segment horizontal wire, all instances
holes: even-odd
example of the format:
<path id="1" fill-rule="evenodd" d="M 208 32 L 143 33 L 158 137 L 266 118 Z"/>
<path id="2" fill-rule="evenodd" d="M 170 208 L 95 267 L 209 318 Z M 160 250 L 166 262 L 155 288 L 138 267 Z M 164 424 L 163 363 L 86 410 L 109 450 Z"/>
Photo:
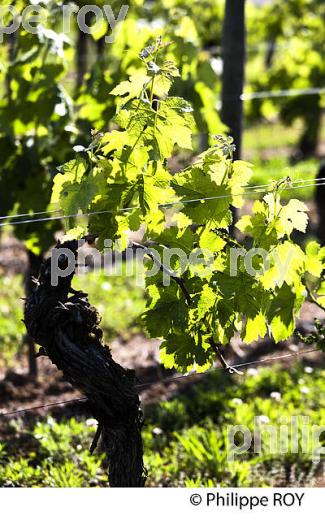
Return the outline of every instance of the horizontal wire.
<path id="1" fill-rule="evenodd" d="M 240 193 L 234 194 L 216 196 L 194 199 L 184 200 L 180 200 L 176 202 L 166 203 L 157 206 L 164 207 L 172 205 L 177 205 L 181 204 L 194 203 L 205 201 L 210 201 L 220 199 L 230 198 L 237 197 L 245 195 L 249 195 L 253 193 L 260 193 L 264 194 L 269 192 L 263 189 L 248 191 Z M 316 183 L 306 184 L 295 186 L 285 188 L 281 188 L 281 191 L 288 190 L 301 189 L 306 187 L 321 186 L 325 185 L 325 182 L 321 183 Z M 134 209 L 139 209 L 137 208 L 131 208 Z"/>
<path id="2" fill-rule="evenodd" d="M 24 217 L 33 217 L 39 215 L 44 215 L 56 213 L 63 211 L 61 209 L 57 209 L 55 210 L 49 210 L 41 211 L 30 213 L 10 214 L 2 216 L 0 216 L 0 221 L 2 220 L 19 218 Z M 246 187 L 249 189 L 260 187 L 268 186 L 272 187 L 272 183 L 267 183 L 269 184 L 265 184 Z M 301 182 L 306 182 L 310 181 L 310 179 L 301 179 Z M 323 179 L 317 179 L 320 180 L 325 180 L 325 176 Z M 294 182 L 300 182 L 298 181 L 291 181 Z"/>
<path id="3" fill-rule="evenodd" d="M 37 219 L 31 219 L 15 222 L 0 223 L 0 227 L 11 226 L 41 222 L 46 222 L 59 220 L 63 220 L 71 218 L 80 218 L 95 215 L 121 213 L 132 211 L 136 209 L 141 209 L 140 206 L 133 206 L 135 207 L 123 208 L 119 210 L 104 210 L 91 212 L 56 216 L 58 217 L 52 217 Z M 195 203 L 206 201 L 210 201 L 237 197 L 254 193 L 267 193 L 266 190 L 257 189 L 236 194 L 223 195 L 201 198 L 185 200 L 180 200 L 168 203 L 160 204 L 157 206 L 160 208 L 165 208 L 177 205 Z M 281 189 L 282 191 L 287 190 L 302 189 L 306 187 L 321 186 L 325 185 L 325 183 L 310 183 Z"/>
<path id="4" fill-rule="evenodd" d="M 9 214 L 8 215 L 0 216 L 0 221 L 2 220 L 19 218 L 27 216 L 32 217 L 39 215 L 44 215 L 56 213 L 63 211 L 60 209 L 54 209 L 56 210 L 51 210 L 35 212 L 31 213 Z M 240 186 L 248 190 L 252 190 L 261 188 L 265 188 L 275 186 L 271 181 L 270 183 L 253 185 L 254 186 Z M 314 181 L 311 179 L 298 179 L 289 181 L 291 184 L 302 183 L 308 183 Z M 315 178 L 316 184 L 320 181 L 325 181 L 325 177 L 320 178 L 316 179 Z"/>
<path id="5" fill-rule="evenodd" d="M 38 406 L 30 407 L 13 411 L 12 412 L 0 413 L 0 417 L 14 415 L 28 411 L 31 411 L 40 409 L 44 409 L 61 405 L 69 403 L 87 401 L 87 398 L 75 398 L 75 399 L 59 401 L 54 403 L 47 404 Z"/>
<path id="6" fill-rule="evenodd" d="M 61 209 L 58 209 L 54 210 L 49 210 L 45 211 L 33 212 L 32 214 L 28 212 L 29 213 L 23 213 L 11 215 L 0 216 L 0 220 L 1 220 L 24 217 L 30 216 L 31 217 L 38 215 L 50 214 L 59 212 L 63 211 Z"/>
<path id="7" fill-rule="evenodd" d="M 321 87 L 311 87 L 313 88 L 294 89 L 290 89 L 267 91 L 258 91 L 250 93 L 249 92 L 241 94 L 240 99 L 243 101 L 247 101 L 257 99 L 271 98 L 284 97 L 289 97 L 320 94 L 325 94 L 325 88 Z"/>
<path id="8" fill-rule="evenodd" d="M 71 218 L 77 218 L 88 217 L 93 215 L 112 214 L 122 213 L 132 211 L 137 209 L 141 209 L 139 205 L 134 207 L 124 208 L 117 210 L 105 210 L 83 213 L 74 214 L 57 216 L 58 217 L 52 217 L 37 219 L 31 219 L 14 222 L 9 222 L 1 223 L 0 227 L 13 226 L 42 222 L 46 222 L 59 220 L 63 220 Z M 198 198 L 196 199 L 180 200 L 168 203 L 158 204 L 158 208 L 166 208 L 172 206 L 209 201 L 238 197 L 246 195 L 250 195 L 253 193 L 261 193 L 265 194 L 269 192 L 264 189 L 252 189 L 249 191 L 244 191 L 240 193 Z M 281 188 L 281 191 L 285 191 L 299 189 L 303 189 L 307 187 L 325 186 L 325 182 L 312 182 L 305 181 L 305 184 L 292 186 L 285 188 Z M 249 187 L 245 188 L 249 190 Z"/>
<path id="9" fill-rule="evenodd" d="M 54 210 L 50 210 L 38 212 L 29 213 L 11 214 L 0 216 L 0 221 L 8 219 L 19 218 L 27 216 L 33 217 L 39 215 L 44 215 L 56 213 L 63 211 L 60 209 L 56 209 Z M 270 187 L 270 188 L 274 186 L 274 183 L 270 182 L 271 183 L 259 184 L 251 186 L 240 186 L 246 189 L 251 190 Z M 308 183 L 313 182 L 313 179 L 297 179 L 292 181 L 291 179 L 290 184 L 304 183 Z M 314 179 L 316 185 L 321 181 L 325 181 L 325 176 L 320 178 Z"/>
<path id="10" fill-rule="evenodd" d="M 306 179 L 302 179 L 290 180 L 290 184 L 304 183 L 315 182 L 315 184 L 316 184 L 321 181 L 325 181 L 325 177 L 319 177 L 321 178 L 310 179 L 312 178 Z M 274 183 L 270 182 L 271 183 L 252 185 L 254 186 L 247 186 L 248 189 L 253 188 L 270 187 L 274 186 Z"/>
<path id="11" fill-rule="evenodd" d="M 8 222 L 2 223 L 1 222 L 0 227 L 11 226 L 15 226 L 19 225 L 26 224 L 41 222 L 46 222 L 59 220 L 71 218 L 75 218 L 83 216 L 85 216 L 88 214 L 77 214 L 75 215 L 68 215 L 66 216 L 62 215 L 55 217 L 42 218 L 38 219 L 33 219 L 25 220 L 14 222 Z"/>
<path id="12" fill-rule="evenodd" d="M 314 352 L 320 352 L 320 349 L 311 349 L 305 351 L 303 350 L 299 352 L 293 354 L 289 354 L 253 361 L 239 364 L 235 365 L 230 365 L 229 369 L 234 369 L 246 367 L 252 365 L 268 363 L 277 360 L 289 358 L 294 357 L 298 357 L 303 354 L 308 354 Z M 195 373 L 191 373 L 191 374 L 172 377 L 166 378 L 160 381 L 157 381 L 157 383 L 167 383 L 175 381 L 182 379 L 187 379 L 203 374 Z M 215 367 L 211 369 L 206 371 L 206 373 L 211 373 L 215 371 L 224 370 L 229 370 L 221 366 L 219 367 Z M 146 388 L 148 386 L 152 386 L 153 382 L 149 383 L 146 383 L 138 385 L 135 385 L 135 388 L 140 389 Z"/>
<path id="13" fill-rule="evenodd" d="M 293 357 L 298 357 L 301 355 L 309 354 L 315 352 L 322 352 L 318 349 L 305 350 L 299 351 L 293 354 L 288 354 L 259 360 L 255 360 L 250 362 L 233 365 L 229 368 L 241 368 L 253 365 L 268 363 L 282 359 L 287 359 Z M 87 398 L 75 398 L 77 399 L 66 400 L 44 405 L 38 406 L 15 410 L 10 412 L 0 413 L 0 418 L 20 414 L 26 412 L 58 406 L 75 402 L 83 402 L 87 401 Z M 157 381 L 135 385 L 135 389 L 144 389 L 155 384 L 164 384 L 184 379 L 188 380 L 196 376 L 204 374 L 192 373 L 191 374 L 172 377 L 167 378 Z M 221 366 L 219 367 L 215 367 L 207 371 L 206 374 L 221 370 L 225 370 L 227 369 Z"/>

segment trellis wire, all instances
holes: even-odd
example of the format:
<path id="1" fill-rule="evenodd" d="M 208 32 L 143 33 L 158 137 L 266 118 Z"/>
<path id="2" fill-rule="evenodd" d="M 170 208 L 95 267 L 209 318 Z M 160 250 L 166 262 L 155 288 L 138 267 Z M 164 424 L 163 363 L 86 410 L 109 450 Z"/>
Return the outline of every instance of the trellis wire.
<path id="1" fill-rule="evenodd" d="M 56 209 L 54 210 L 42 211 L 30 213 L 23 213 L 11 215 L 0 216 L 0 220 L 3 220 L 11 218 L 18 218 L 23 217 L 40 215 L 56 213 L 61 211 L 60 209 Z"/>
<path id="2" fill-rule="evenodd" d="M 90 217 L 88 216 L 96 215 L 122 213 L 132 211 L 137 209 L 141 209 L 139 205 L 134 207 L 122 208 L 118 210 L 104 210 L 91 212 L 66 215 L 61 215 L 54 217 L 49 217 L 37 219 L 30 219 L 14 222 L 9 222 L 1 223 L 0 227 L 21 225 L 41 222 L 45 222 L 75 218 Z M 157 204 L 159 208 L 166 208 L 179 205 L 224 199 L 231 199 L 235 197 L 240 197 L 246 195 L 250 195 L 253 193 L 260 193 L 264 194 L 268 193 L 268 190 L 260 189 L 264 185 L 258 186 L 259 189 L 254 189 L 247 187 L 248 191 L 244 191 L 237 194 L 231 194 L 185 200 L 180 200 L 173 202 L 161 204 Z M 297 189 L 302 189 L 307 187 L 324 186 L 325 182 L 315 182 L 304 180 L 304 184 L 289 186 L 291 187 L 281 188 L 281 191 L 289 191 Z M 1 218 L 3 219 L 8 218 L 15 218 L 11 216 L 6 216 Z"/>
<path id="3" fill-rule="evenodd" d="M 239 97 L 243 101 L 247 101 L 257 99 L 285 97 L 303 96 L 308 95 L 325 94 L 325 88 L 321 87 L 311 87 L 313 88 L 295 89 L 290 89 L 267 91 L 262 91 L 249 93 L 244 93 Z"/>
<path id="4" fill-rule="evenodd" d="M 76 399 L 65 400 L 38 406 L 15 410 L 10 412 L 0 413 L 0 418 L 3 417 L 17 415 L 26 412 L 59 406 L 65 404 L 77 403 L 87 401 L 87 398 L 74 398 Z M 289 354 L 248 362 L 230 366 L 236 369 L 246 367 L 252 365 L 263 364 L 283 359 L 286 359 L 316 352 L 320 353 L 320 349 L 312 349 L 304 351 Z M 156 384 L 165 384 L 184 379 L 188 380 L 194 377 L 203 374 L 193 373 L 187 374 L 189 375 L 173 376 L 161 380 L 135 385 L 135 388 L 143 390 Z M 227 370 L 221 366 L 219 367 L 215 367 L 207 371 L 206 373 L 211 373 L 215 371 Z"/>
<path id="5" fill-rule="evenodd" d="M 0 418 L 2 417 L 19 414 L 25 412 L 34 411 L 34 410 L 50 408 L 51 407 L 59 406 L 65 404 L 76 402 L 80 402 L 87 401 L 87 398 L 74 398 L 76 399 L 65 400 L 38 406 L 30 407 L 13 411 L 12 412 L 0 413 Z"/>
<path id="6" fill-rule="evenodd" d="M 50 210 L 30 213 L 24 213 L 9 215 L 0 216 L 0 220 L 4 220 L 8 219 L 17 218 L 28 216 L 33 217 L 37 215 L 43 215 L 61 212 L 61 209 Z M 294 185 L 299 183 L 314 183 L 315 186 L 319 185 L 319 182 L 325 181 L 325 177 L 321 177 L 314 180 L 310 179 L 302 179 L 290 180 L 290 184 Z M 261 188 L 267 188 L 275 185 L 271 182 L 269 183 L 261 184 L 250 186 L 240 186 L 243 188 L 254 191 L 255 189 L 257 190 Z M 304 184 L 302 184 L 303 188 Z"/>

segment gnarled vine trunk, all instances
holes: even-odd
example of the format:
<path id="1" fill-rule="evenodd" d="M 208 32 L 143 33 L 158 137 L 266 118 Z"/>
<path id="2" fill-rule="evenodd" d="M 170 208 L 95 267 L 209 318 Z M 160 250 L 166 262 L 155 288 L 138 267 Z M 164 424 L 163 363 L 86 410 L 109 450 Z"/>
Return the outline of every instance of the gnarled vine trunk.
<path id="1" fill-rule="evenodd" d="M 101 438 L 101 448 L 106 452 L 109 468 L 109 482 L 112 487 L 139 487 L 145 484 L 145 472 L 143 464 L 143 448 L 141 436 L 142 419 L 139 398 L 135 388 L 135 377 L 133 372 L 122 367 L 113 360 L 110 350 L 102 341 L 102 332 L 99 326 L 99 317 L 95 308 L 90 305 L 86 293 L 74 291 L 71 287 L 73 274 L 64 278 L 60 278 L 56 287 L 51 284 L 51 259 L 47 259 L 41 266 L 38 282 L 26 303 L 25 322 L 28 333 L 41 347 L 41 353 L 48 356 L 51 360 L 64 374 L 65 378 L 88 398 L 89 406 L 99 425 L 98 433 Z M 68 247 L 77 256 L 77 241 L 56 245 L 57 249 Z M 58 262 L 62 269 L 67 265 L 67 258 L 63 249 Z"/>

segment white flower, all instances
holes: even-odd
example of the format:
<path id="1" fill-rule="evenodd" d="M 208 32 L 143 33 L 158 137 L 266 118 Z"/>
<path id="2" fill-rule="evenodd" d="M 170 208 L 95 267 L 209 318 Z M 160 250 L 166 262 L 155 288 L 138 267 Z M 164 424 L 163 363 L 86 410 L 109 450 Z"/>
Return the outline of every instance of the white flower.
<path id="1" fill-rule="evenodd" d="M 268 416 L 262 415 L 261 416 L 257 416 L 256 418 L 256 422 L 260 424 L 266 424 L 270 422 L 270 420 Z"/>
<path id="2" fill-rule="evenodd" d="M 314 371 L 312 367 L 307 366 L 307 367 L 304 368 L 305 373 L 310 374 L 314 372 L 312 371 Z"/>
<path id="3" fill-rule="evenodd" d="M 61 102 L 56 104 L 54 109 L 55 113 L 56 114 L 61 117 L 65 116 L 67 113 L 67 108 L 65 103 Z"/>
<path id="4" fill-rule="evenodd" d="M 217 58 L 213 58 L 210 60 L 210 64 L 212 68 L 216 75 L 221 75 L 223 70 L 223 62 L 222 58 L 218 57 Z"/>
<path id="5" fill-rule="evenodd" d="M 239 398 L 233 398 L 232 401 L 233 404 L 238 405 L 240 405 L 244 402 Z"/>
<path id="6" fill-rule="evenodd" d="M 255 368 L 250 368 L 245 372 L 249 375 L 252 376 L 256 376 L 258 374 L 258 370 Z"/>
<path id="7" fill-rule="evenodd" d="M 308 387 L 304 386 L 303 385 L 300 389 L 301 393 L 306 394 L 307 394 L 311 391 L 310 390 Z"/>
<path id="8" fill-rule="evenodd" d="M 271 392 L 270 397 L 275 400 L 275 401 L 280 402 L 282 397 L 280 393 L 275 391 L 273 392 Z"/>
<path id="9" fill-rule="evenodd" d="M 86 420 L 86 425 L 90 427 L 93 426 L 97 426 L 98 423 L 96 422 L 98 421 L 92 418 Z"/>

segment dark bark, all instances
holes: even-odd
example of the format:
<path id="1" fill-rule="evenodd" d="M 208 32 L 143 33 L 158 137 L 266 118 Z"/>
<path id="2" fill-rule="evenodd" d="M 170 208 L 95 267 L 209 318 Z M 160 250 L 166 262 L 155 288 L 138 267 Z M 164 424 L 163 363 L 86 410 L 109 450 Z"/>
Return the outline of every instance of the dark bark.
<path id="1" fill-rule="evenodd" d="M 267 50 L 265 58 L 265 67 L 267 70 L 271 68 L 273 63 L 273 59 L 275 54 L 276 46 L 276 37 L 274 36 L 275 37 L 271 37 L 269 41 L 267 43 Z"/>
<path id="2" fill-rule="evenodd" d="M 105 40 L 105 36 L 101 38 L 96 42 L 97 53 L 97 57 L 99 61 L 102 61 L 104 59 L 105 53 L 105 47 L 106 43 Z"/>
<path id="3" fill-rule="evenodd" d="M 89 36 L 78 28 L 77 38 L 76 53 L 76 66 L 77 70 L 76 89 L 77 93 L 79 92 L 84 82 L 84 77 L 87 71 L 87 60 L 88 56 L 87 49 L 87 39 Z"/>
<path id="4" fill-rule="evenodd" d="M 10 67 L 13 63 L 15 59 L 16 34 L 9 34 L 8 37 L 8 61 Z M 9 102 L 12 98 L 12 92 L 11 83 L 12 77 L 9 71 L 8 71 L 5 78 L 6 90 Z"/>
<path id="5" fill-rule="evenodd" d="M 299 140 L 297 148 L 290 158 L 292 165 L 302 160 L 312 157 L 316 155 L 318 146 L 321 126 L 322 112 L 320 94 L 314 94 L 316 95 L 305 96 L 300 99 L 300 111 L 303 117 L 304 128 Z"/>
<path id="6" fill-rule="evenodd" d="M 321 185 L 316 187 L 315 200 L 317 207 L 319 219 L 317 236 L 322 246 L 325 246 L 325 185 Z M 325 178 L 325 163 L 323 163 L 320 168 L 316 179 L 321 179 Z M 324 181 L 319 181 L 319 183 L 324 183 Z"/>
<path id="7" fill-rule="evenodd" d="M 139 398 L 135 388 L 135 377 L 133 372 L 122 367 L 113 360 L 110 350 L 102 341 L 102 332 L 99 326 L 99 317 L 96 309 L 89 304 L 86 293 L 74 291 L 71 287 L 73 274 L 65 278 L 60 278 L 57 287 L 51 285 L 51 261 L 49 259 L 43 263 L 37 284 L 32 294 L 27 300 L 25 314 L 25 323 L 28 332 L 41 347 L 41 353 L 48 356 L 51 360 L 64 374 L 65 378 L 88 398 L 88 403 L 93 415 L 99 423 L 99 430 L 92 447 L 96 446 L 99 434 L 101 439 L 101 448 L 105 451 L 109 467 L 109 482 L 112 487 L 138 487 L 145 485 L 145 472 L 143 464 L 143 449 L 141 436 L 142 420 Z M 55 247 L 60 248 L 67 247 L 77 255 L 77 243 L 73 241 Z M 67 257 L 62 253 L 59 261 L 62 269 L 67 264 Z"/>
<path id="8" fill-rule="evenodd" d="M 320 96 L 316 94 L 314 103 L 310 106 L 305 118 L 305 128 L 299 142 L 298 149 L 301 158 L 306 158 L 314 156 L 316 153 L 319 140 L 319 135 L 320 131 L 321 123 L 322 110 L 320 104 Z M 311 103 L 314 100 L 310 99 Z"/>
<path id="9" fill-rule="evenodd" d="M 24 284 L 25 288 L 25 295 L 27 299 L 30 296 L 33 290 L 34 285 L 33 280 L 38 277 L 39 271 L 44 258 L 42 254 L 38 255 L 27 249 L 28 262 L 27 269 L 25 276 Z M 29 375 L 32 379 L 36 380 L 38 375 L 38 371 L 36 355 L 36 351 L 35 344 L 32 338 L 27 334 L 23 337 L 23 342 L 28 348 L 28 359 Z"/>
<path id="10" fill-rule="evenodd" d="M 234 158 L 239 160 L 241 153 L 243 106 L 241 96 L 243 92 L 244 80 L 245 58 L 245 0 L 226 0 L 222 42 L 223 62 L 222 97 L 222 102 L 221 119 L 229 127 L 229 133 L 234 139 L 236 147 Z"/>
<path id="11" fill-rule="evenodd" d="M 222 43 L 223 65 L 222 90 L 222 100 L 221 119 L 228 127 L 228 133 L 233 137 L 236 148 L 233 156 L 235 161 L 241 158 L 242 135 L 243 123 L 243 102 L 241 98 L 243 92 L 245 68 L 246 42 L 245 15 L 245 0 L 226 0 L 223 28 Z M 233 224 L 229 230 L 232 235 L 234 234 L 234 224 L 237 218 L 236 209 L 232 206 Z"/>

